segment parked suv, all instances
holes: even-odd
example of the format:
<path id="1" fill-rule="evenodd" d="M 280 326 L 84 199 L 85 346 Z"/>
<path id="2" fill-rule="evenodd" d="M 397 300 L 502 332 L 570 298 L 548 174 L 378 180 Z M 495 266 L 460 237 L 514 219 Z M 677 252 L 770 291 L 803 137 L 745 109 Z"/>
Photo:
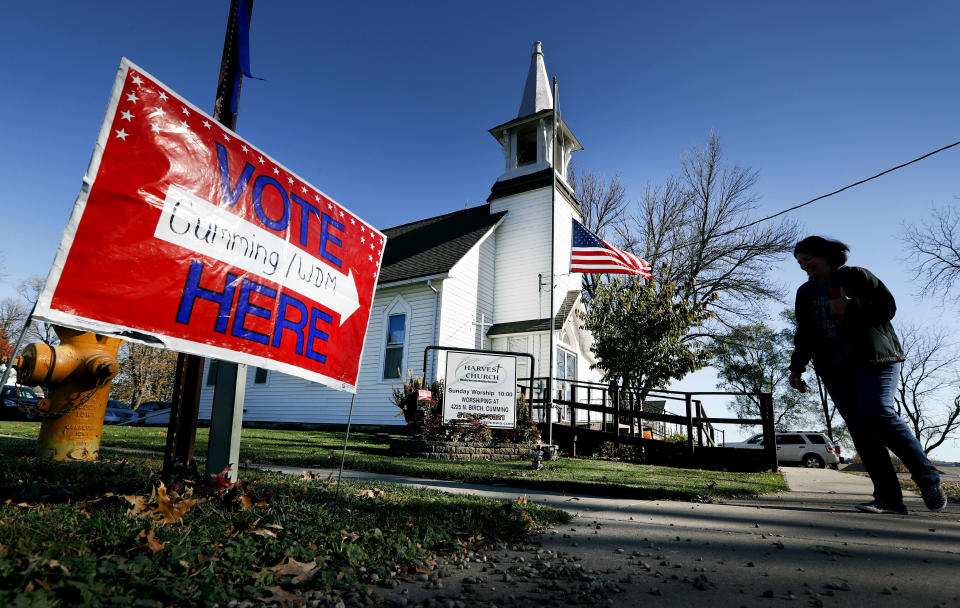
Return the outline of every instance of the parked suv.
<path id="1" fill-rule="evenodd" d="M 822 468 L 826 466 L 837 468 L 842 461 L 840 446 L 833 444 L 825 434 L 816 432 L 802 431 L 792 432 L 776 433 L 778 463 L 789 464 L 797 464 L 810 468 Z M 763 434 L 753 436 L 742 442 L 724 443 L 724 447 L 732 447 L 752 449 L 759 449 L 763 447 Z"/>
<path id="2" fill-rule="evenodd" d="M 28 387 L 24 387 L 12 385 L 4 385 L 0 390 L 0 419 L 15 420 L 31 419 L 29 415 L 24 414 L 20 407 L 21 405 L 30 406 L 36 405 L 40 399 L 38 395 Z"/>

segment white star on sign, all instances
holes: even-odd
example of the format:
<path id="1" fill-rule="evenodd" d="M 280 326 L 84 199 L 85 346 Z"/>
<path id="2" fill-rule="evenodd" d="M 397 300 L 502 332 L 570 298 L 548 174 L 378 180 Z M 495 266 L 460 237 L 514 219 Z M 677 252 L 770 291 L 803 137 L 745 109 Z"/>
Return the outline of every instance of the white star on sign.
<path id="1" fill-rule="evenodd" d="M 351 225 L 355 225 L 355 220 L 352 216 L 350 220 Z"/>
<path id="2" fill-rule="evenodd" d="M 306 193 L 307 191 L 306 187 L 305 186 L 301 186 L 301 189 L 302 193 Z"/>
<path id="3" fill-rule="evenodd" d="M 372 275 L 372 278 L 376 279 L 377 278 L 377 274 L 375 271 Z"/>
<path id="4" fill-rule="evenodd" d="M 127 97 L 128 101 L 135 103 L 140 99 L 136 96 L 135 92 L 130 92 L 128 96 Z"/>
<path id="5" fill-rule="evenodd" d="M 328 203 L 328 207 L 329 209 L 333 209 L 333 207 L 332 203 Z"/>
<path id="6" fill-rule="evenodd" d="M 158 124 L 154 123 L 151 126 L 152 131 L 155 133 L 159 133 L 161 130 L 160 126 Z"/>
<path id="7" fill-rule="evenodd" d="M 372 255 L 368 255 L 368 260 L 372 262 L 373 261 L 373 257 Z"/>
<path id="8" fill-rule="evenodd" d="M 365 229 L 365 225 L 361 224 L 361 231 L 364 232 L 365 232 L 366 228 Z"/>
<path id="9" fill-rule="evenodd" d="M 287 178 L 288 184 L 292 185 L 294 182 L 294 180 L 290 177 Z"/>
<path id="10" fill-rule="evenodd" d="M 204 127 L 209 129 L 211 127 L 211 123 L 209 121 L 205 120 L 204 119 L 203 125 Z"/>
<path id="11" fill-rule="evenodd" d="M 121 116 L 123 120 L 127 120 L 128 121 L 132 120 L 133 116 L 129 111 L 124 111 Z"/>
<path id="12" fill-rule="evenodd" d="M 142 80 L 138 75 L 134 75 L 131 80 L 134 83 L 138 85 L 142 84 Z"/>
<path id="13" fill-rule="evenodd" d="M 162 100 L 160 101 L 165 101 L 169 98 L 168 97 L 165 93 L 166 92 L 161 91 L 159 95 L 159 98 Z"/>
<path id="14" fill-rule="evenodd" d="M 224 134 L 223 136 L 225 141 L 230 143 L 231 139 L 228 135 Z"/>
<path id="15" fill-rule="evenodd" d="M 320 196 L 315 194 L 314 199 L 315 197 L 315 202 L 320 202 Z"/>
<path id="16" fill-rule="evenodd" d="M 179 126 L 183 128 L 184 129 L 188 129 L 188 125 L 186 121 L 180 121 Z"/>
<path id="17" fill-rule="evenodd" d="M 116 137 L 119 138 L 125 141 L 125 140 L 128 136 L 128 134 L 122 129 L 118 131 L 117 130 Z"/>
<path id="18" fill-rule="evenodd" d="M 275 174 L 279 174 L 279 172 L 277 168 L 275 166 L 273 169 L 273 173 Z"/>
<path id="19" fill-rule="evenodd" d="M 371 242 L 370 247 L 371 250 L 375 249 L 374 248 L 374 244 L 375 243 Z"/>
<path id="20" fill-rule="evenodd" d="M 245 152 L 248 152 L 249 150 L 249 149 L 246 145 L 242 145 L 241 149 Z"/>
<path id="21" fill-rule="evenodd" d="M 262 164 L 264 163 L 264 158 L 261 156 L 259 156 L 258 159 L 259 163 Z"/>
<path id="22" fill-rule="evenodd" d="M 339 213 L 340 217 L 343 217 L 344 214 L 342 210 L 339 210 Z"/>
<path id="23" fill-rule="evenodd" d="M 361 237 L 361 243 L 365 243 L 365 238 L 363 237 Z"/>
<path id="24" fill-rule="evenodd" d="M 182 113 L 187 116 L 191 115 L 188 109 L 189 108 L 184 107 L 182 109 Z"/>

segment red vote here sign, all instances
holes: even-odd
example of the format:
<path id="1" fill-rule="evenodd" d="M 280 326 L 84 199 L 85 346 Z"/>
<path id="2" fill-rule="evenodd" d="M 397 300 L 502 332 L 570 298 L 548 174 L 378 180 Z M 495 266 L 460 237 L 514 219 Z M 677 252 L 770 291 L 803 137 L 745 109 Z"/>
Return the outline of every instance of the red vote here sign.
<path id="1" fill-rule="evenodd" d="M 121 63 L 95 151 L 34 316 L 42 320 L 189 353 L 273 369 L 344 390 L 355 391 L 359 364 L 385 242 L 384 235 L 269 156 L 221 125 L 125 58 Z"/>

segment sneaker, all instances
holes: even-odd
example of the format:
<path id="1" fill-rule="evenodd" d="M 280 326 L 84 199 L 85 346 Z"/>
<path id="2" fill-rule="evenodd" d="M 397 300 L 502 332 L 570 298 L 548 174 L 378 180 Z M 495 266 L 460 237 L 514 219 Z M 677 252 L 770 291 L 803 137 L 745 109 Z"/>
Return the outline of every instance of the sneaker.
<path id="1" fill-rule="evenodd" d="M 880 500 L 875 500 L 868 503 L 864 503 L 856 505 L 856 508 L 862 512 L 878 514 L 894 514 L 907 515 L 908 512 L 906 506 L 902 504 L 898 506 L 892 506 Z"/>
<path id="2" fill-rule="evenodd" d="M 947 502 L 947 498 L 943 489 L 940 483 L 936 483 L 921 489 L 921 495 L 927 508 L 933 511 L 939 511 L 943 510 Z"/>

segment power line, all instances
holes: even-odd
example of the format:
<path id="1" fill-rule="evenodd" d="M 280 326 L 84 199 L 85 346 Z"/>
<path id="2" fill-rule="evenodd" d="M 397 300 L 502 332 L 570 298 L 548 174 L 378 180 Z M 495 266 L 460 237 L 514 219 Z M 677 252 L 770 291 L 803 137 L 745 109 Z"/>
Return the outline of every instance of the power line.
<path id="1" fill-rule="evenodd" d="M 829 193 L 822 195 L 767 216 L 718 234 L 714 238 L 722 237 L 772 219 L 801 208 L 823 199 L 833 196 L 851 188 L 855 187 L 925 159 L 941 152 L 960 145 L 960 140 L 950 144 L 866 178 L 850 184 Z M 691 241 L 659 253 L 661 255 L 672 252 L 700 241 Z"/>

